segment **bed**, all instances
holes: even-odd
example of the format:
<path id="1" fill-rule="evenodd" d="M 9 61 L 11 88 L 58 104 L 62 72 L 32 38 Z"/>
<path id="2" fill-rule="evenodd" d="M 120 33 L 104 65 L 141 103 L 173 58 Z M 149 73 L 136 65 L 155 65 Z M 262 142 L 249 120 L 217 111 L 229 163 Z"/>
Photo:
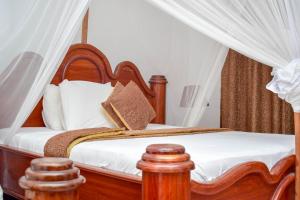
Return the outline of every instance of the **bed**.
<path id="1" fill-rule="evenodd" d="M 197 167 L 192 173 L 192 199 L 270 199 L 274 193 L 280 193 L 281 199 L 293 199 L 294 191 L 293 181 L 289 180 L 288 184 L 282 184 L 287 176 L 294 177 L 295 164 L 294 147 L 294 136 L 260 134 L 230 131 L 224 133 L 214 133 L 185 136 L 172 136 L 163 138 L 145 138 L 117 141 L 95 141 L 78 145 L 71 151 L 71 157 L 80 169 L 82 175 L 86 177 L 87 181 L 80 189 L 80 199 L 108 199 L 112 200 L 131 199 L 141 199 L 141 182 L 140 171 L 135 168 L 136 160 L 141 157 L 146 145 L 163 141 L 183 144 L 191 155 Z M 164 76 L 157 75 L 152 77 L 150 81 L 150 87 L 146 84 L 136 66 L 132 63 L 127 61 L 119 64 L 113 74 L 106 56 L 93 46 L 86 44 L 72 45 L 52 82 L 56 85 L 66 78 L 70 80 L 85 80 L 103 83 L 111 82 L 113 86 L 118 80 L 124 84 L 132 80 L 137 83 L 157 113 L 157 117 L 153 121 L 156 125 L 152 124 L 149 128 L 153 129 L 167 127 L 162 125 L 165 121 L 165 110 L 166 80 Z M 10 146 L 2 145 L 0 137 L 0 162 L 4 164 L 0 166 L 0 184 L 6 193 L 21 199 L 24 193 L 18 185 L 18 181 L 33 158 L 41 157 L 44 144 L 50 136 L 60 133 L 45 128 L 41 115 L 42 105 L 40 101 L 24 125 L 14 137 Z M 97 158 L 89 156 L 89 151 L 97 151 Z M 113 155 L 122 159 L 109 160 L 108 154 Z M 125 144 L 132 144 L 130 148 L 126 148 Z M 192 141 L 202 141 L 196 143 Z M 96 147 L 101 145 L 101 149 Z"/>

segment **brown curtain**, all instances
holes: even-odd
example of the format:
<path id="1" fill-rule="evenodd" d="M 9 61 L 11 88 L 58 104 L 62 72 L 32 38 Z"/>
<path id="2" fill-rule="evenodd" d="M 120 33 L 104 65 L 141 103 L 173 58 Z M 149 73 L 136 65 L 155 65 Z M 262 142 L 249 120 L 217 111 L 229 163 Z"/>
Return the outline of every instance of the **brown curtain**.
<path id="1" fill-rule="evenodd" d="M 246 57 L 232 50 L 230 50 L 223 68 L 222 74 L 221 101 L 221 127 L 227 127 L 236 130 L 255 132 L 282 133 L 294 133 L 293 115 L 293 111 L 290 105 L 279 98 L 274 94 L 265 88 L 267 84 L 271 79 L 271 67 L 262 64 Z"/>

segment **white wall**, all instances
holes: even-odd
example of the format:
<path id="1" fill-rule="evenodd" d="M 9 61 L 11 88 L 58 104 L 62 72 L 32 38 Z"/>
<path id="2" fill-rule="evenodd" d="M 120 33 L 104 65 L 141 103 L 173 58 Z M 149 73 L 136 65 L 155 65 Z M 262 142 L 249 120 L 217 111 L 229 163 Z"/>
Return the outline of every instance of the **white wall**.
<path id="1" fill-rule="evenodd" d="M 164 74 L 169 81 L 167 95 L 167 122 L 170 124 L 180 125 L 184 117 L 185 109 L 179 107 L 180 98 L 184 85 L 189 84 L 195 84 L 195 79 L 201 88 L 201 75 L 206 73 L 207 66 L 214 57 L 209 56 L 220 48 L 220 44 L 195 31 L 149 4 L 144 0 L 94 0 L 90 7 L 89 23 L 88 42 L 94 45 L 102 51 L 108 58 L 113 68 L 120 62 L 126 60 L 132 61 L 139 67 L 144 78 L 148 81 L 152 74 Z M 220 83 L 214 93 L 213 98 L 209 101 L 210 105 L 200 123 L 201 126 L 210 127 L 219 127 L 220 121 Z M 194 68 L 200 69 L 195 73 Z M 76 40 L 80 40 L 78 35 Z"/>
<path id="2" fill-rule="evenodd" d="M 221 95 L 221 82 L 219 79 L 216 86 L 214 89 L 213 93 L 211 97 L 207 102 L 209 105 L 205 111 L 204 113 L 204 117 L 200 120 L 199 125 L 199 126 L 204 127 L 220 127 L 220 108 L 221 101 L 220 103 Z"/>

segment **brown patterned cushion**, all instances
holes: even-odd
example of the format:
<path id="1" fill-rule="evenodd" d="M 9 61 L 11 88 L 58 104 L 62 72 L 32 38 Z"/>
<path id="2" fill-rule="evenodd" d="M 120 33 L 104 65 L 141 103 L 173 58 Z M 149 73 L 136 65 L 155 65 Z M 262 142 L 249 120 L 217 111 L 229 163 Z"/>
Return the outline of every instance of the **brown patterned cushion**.
<path id="1" fill-rule="evenodd" d="M 131 81 L 123 90 L 112 98 L 110 103 L 113 109 L 118 116 L 126 127 L 130 130 L 138 130 L 145 129 L 147 125 L 156 115 L 155 111 L 149 102 L 135 82 Z"/>
<path id="2" fill-rule="evenodd" d="M 124 86 L 119 82 L 117 82 L 115 86 L 113 91 L 106 101 L 101 103 L 101 104 L 105 111 L 108 116 L 111 120 L 117 127 L 121 128 L 125 127 L 125 126 L 116 114 L 112 108 L 112 106 L 110 104 L 111 100 L 114 96 L 118 94 L 123 90 Z"/>

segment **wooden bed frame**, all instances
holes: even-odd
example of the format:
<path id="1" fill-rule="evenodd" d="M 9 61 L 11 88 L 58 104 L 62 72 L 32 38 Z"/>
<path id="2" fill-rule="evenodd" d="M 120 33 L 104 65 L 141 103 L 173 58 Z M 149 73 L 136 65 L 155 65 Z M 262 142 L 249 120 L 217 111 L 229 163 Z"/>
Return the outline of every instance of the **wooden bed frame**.
<path id="1" fill-rule="evenodd" d="M 295 192 L 294 188 L 295 170 L 295 156 L 291 155 L 282 159 L 269 171 L 265 164 L 258 162 L 249 162 L 238 165 L 234 167 L 212 182 L 203 184 L 193 181 L 191 183 L 191 199 L 195 200 L 202 199 L 208 200 L 227 199 L 249 200 L 286 199 L 294 199 Z M 124 84 L 132 80 L 138 84 L 157 112 L 157 116 L 153 121 L 157 123 L 165 123 L 165 116 L 166 80 L 164 76 L 152 76 L 150 83 L 150 89 L 146 84 L 136 66 L 132 63 L 127 61 L 119 64 L 113 74 L 109 63 L 105 55 L 93 46 L 86 44 L 76 44 L 71 47 L 51 83 L 57 84 L 66 78 L 70 80 L 85 80 L 103 83 L 111 82 L 113 86 L 118 80 Z M 79 190 L 80 199 L 87 200 L 93 199 L 110 200 L 136 200 L 141 199 L 142 189 L 142 181 L 141 177 L 76 163 L 76 166 L 80 168 L 81 174 L 85 177 L 87 181 Z M 25 170 L 30 164 L 31 160 L 41 156 L 23 150 L 10 147 L 4 145 L 0 145 L 0 184 L 6 193 L 20 199 L 24 198 L 24 191 L 19 187 L 18 182 L 19 178 L 23 175 Z M 25 126 L 44 126 L 41 116 L 42 105 L 40 101 L 24 125 Z"/>
<path id="2" fill-rule="evenodd" d="M 166 90 L 167 79 L 161 75 L 153 75 L 150 80 L 150 88 L 148 87 L 138 69 L 132 62 L 127 61 L 119 63 L 116 68 L 113 74 L 109 61 L 103 53 L 91 45 L 87 44 L 77 44 L 71 46 L 67 54 L 52 81 L 52 83 L 57 85 L 65 79 L 72 80 L 85 80 L 104 84 L 110 82 L 114 86 L 118 81 L 125 85 L 132 80 L 136 82 L 156 111 L 156 118 L 152 121 L 155 123 L 165 123 L 165 112 Z M 24 124 L 25 127 L 44 127 L 45 125 L 43 121 L 41 112 L 42 110 L 42 99 L 40 101 Z"/>

